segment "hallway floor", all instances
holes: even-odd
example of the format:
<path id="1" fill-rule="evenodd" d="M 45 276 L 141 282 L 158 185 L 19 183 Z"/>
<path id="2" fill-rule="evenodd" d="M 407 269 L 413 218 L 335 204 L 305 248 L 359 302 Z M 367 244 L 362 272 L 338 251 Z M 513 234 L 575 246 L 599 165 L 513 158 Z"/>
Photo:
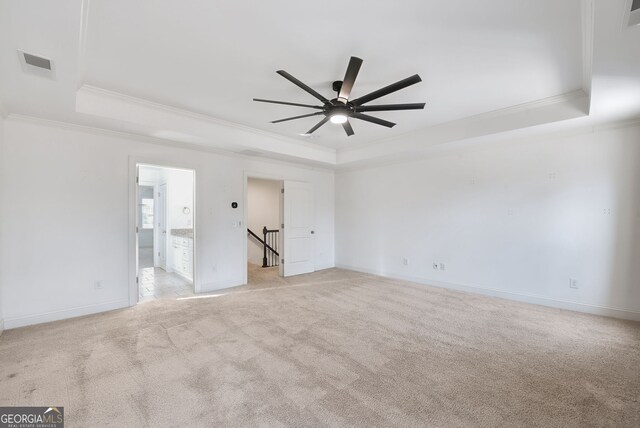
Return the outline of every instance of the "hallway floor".
<path id="1" fill-rule="evenodd" d="M 258 265 L 248 263 L 248 281 L 247 285 L 251 288 L 261 288 L 265 286 L 272 287 L 282 282 L 279 273 L 279 267 L 272 267 L 264 268 Z"/>
<path id="2" fill-rule="evenodd" d="M 152 267 L 154 266 L 153 251 L 153 247 L 139 247 L 138 251 L 139 255 L 139 267 L 140 269 Z"/>
<path id="3" fill-rule="evenodd" d="M 316 273 L 306 274 L 285 278 L 279 276 L 279 267 L 264 268 L 253 264 L 248 264 L 248 284 L 222 289 L 206 293 L 194 293 L 193 283 L 174 273 L 169 273 L 160 268 L 146 268 L 140 269 L 140 296 L 139 303 L 144 303 L 156 300 L 168 300 L 192 297 L 196 298 L 238 292 L 285 287 L 305 284 L 320 275 Z"/>
<path id="4" fill-rule="evenodd" d="M 148 267 L 140 269 L 140 293 L 139 304 L 161 299 L 174 299 L 195 296 L 200 296 L 224 294 L 237 291 L 247 291 L 255 289 L 272 288 L 283 286 L 299 284 L 303 280 L 304 275 L 287 279 L 279 276 L 279 267 L 262 268 L 261 266 L 248 264 L 248 284 L 216 291 L 209 293 L 195 294 L 193 284 L 177 274 L 167 272 L 161 268 Z"/>

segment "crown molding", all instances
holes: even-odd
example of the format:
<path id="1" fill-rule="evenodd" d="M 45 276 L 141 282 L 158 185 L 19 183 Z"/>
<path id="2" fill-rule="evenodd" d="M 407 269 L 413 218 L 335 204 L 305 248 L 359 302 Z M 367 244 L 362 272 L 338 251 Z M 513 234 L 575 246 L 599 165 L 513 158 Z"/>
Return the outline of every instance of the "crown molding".
<path id="1" fill-rule="evenodd" d="M 16 113 L 11 113 L 7 116 L 7 120 L 19 122 L 29 123 L 47 126 L 104 136 L 122 138 L 132 139 L 140 142 L 163 145 L 172 145 L 172 141 L 150 136 L 120 131 L 104 128 L 55 120 L 34 116 Z M 201 148 L 198 145 L 185 143 L 176 143 L 183 147 L 193 146 L 195 148 Z M 212 152 L 231 153 L 215 148 L 210 148 Z"/>
<path id="2" fill-rule="evenodd" d="M 297 159 L 281 159 L 264 155 L 253 156 L 209 146 L 176 141 L 144 135 L 85 125 L 53 120 L 39 117 L 20 114 L 10 113 L 5 120 L 33 124 L 101 136 L 130 140 L 138 142 L 158 145 L 177 149 L 181 149 L 213 154 L 230 158 L 240 159 L 270 163 L 271 164 L 309 169 L 324 172 L 333 172 L 336 167 L 310 161 L 305 161 Z"/>
<path id="3" fill-rule="evenodd" d="M 535 110 L 549 106 L 570 103 L 576 100 L 582 99 L 587 95 L 581 88 L 574 91 L 508 107 L 467 117 L 460 119 L 435 125 L 380 140 L 367 144 L 361 144 L 345 149 L 339 151 L 341 154 L 360 150 L 364 148 L 369 148 L 375 145 L 382 145 L 403 140 L 414 137 L 428 136 L 435 130 L 443 128 L 455 127 L 463 129 L 475 123 L 506 117 Z"/>
<path id="4" fill-rule="evenodd" d="M 540 125 L 585 116 L 589 97 L 582 89 L 571 92 L 476 115 L 397 136 L 383 141 L 338 151 L 326 149 L 335 155 L 334 162 L 327 162 L 326 157 L 320 161 L 305 153 L 301 142 L 293 140 L 290 145 L 273 148 L 268 146 L 264 140 L 257 146 L 243 136 L 238 143 L 238 151 L 243 147 L 261 151 L 265 156 L 288 162 L 318 165 L 331 169 L 387 162 L 405 158 L 408 154 L 421 152 L 432 146 L 440 146 Z M 209 128 L 209 124 L 271 138 L 271 134 L 240 125 L 230 123 L 204 115 L 149 101 L 103 89 L 85 85 L 79 92 L 90 97 L 79 102 L 89 102 L 88 111 L 80 106 L 78 111 L 92 114 L 91 109 L 97 107 L 97 115 L 112 119 L 128 121 L 150 127 L 159 126 L 177 132 L 187 132 L 195 136 L 219 139 L 221 130 Z M 195 144 L 177 139 L 176 144 Z M 292 149 L 299 150 L 292 155 L 286 152 Z M 160 117 L 164 121 L 158 126 Z M 313 151 L 318 150 L 314 144 Z"/>
<path id="5" fill-rule="evenodd" d="M 491 135 L 587 116 L 586 111 L 589 97 L 580 89 L 572 92 L 489 112 L 434 126 L 410 133 L 406 133 L 385 141 L 365 146 L 360 146 L 338 152 L 338 165 L 343 166 L 353 163 L 361 163 L 381 157 L 395 157 L 400 156 L 402 152 L 410 152 L 421 151 L 428 147 L 478 138 L 484 136 Z"/>
<path id="6" fill-rule="evenodd" d="M 421 161 L 435 156 L 470 150 L 480 150 L 487 147 L 506 143 L 517 144 L 538 141 L 542 138 L 566 138 L 611 130 L 635 127 L 640 127 L 640 118 L 633 118 L 599 123 L 588 123 L 561 129 L 541 128 L 533 135 L 512 135 L 523 130 L 515 130 L 495 135 L 482 136 L 474 139 L 427 147 L 420 151 L 401 154 L 392 158 L 380 158 L 360 163 L 339 166 L 336 170 L 336 174 L 347 173 L 355 171 L 379 168 L 401 164 L 408 164 Z"/>
<path id="7" fill-rule="evenodd" d="M 204 122 L 249 133 L 255 135 L 290 143 L 331 154 L 335 154 L 336 150 L 334 149 L 295 139 L 285 137 L 281 135 L 261 130 L 255 128 L 203 114 L 140 98 L 117 92 L 98 87 L 92 85 L 84 84 L 79 88 L 78 93 L 86 93 L 98 96 L 103 99 L 108 99 L 122 102 L 122 103 L 135 105 L 146 109 L 155 110 Z"/>

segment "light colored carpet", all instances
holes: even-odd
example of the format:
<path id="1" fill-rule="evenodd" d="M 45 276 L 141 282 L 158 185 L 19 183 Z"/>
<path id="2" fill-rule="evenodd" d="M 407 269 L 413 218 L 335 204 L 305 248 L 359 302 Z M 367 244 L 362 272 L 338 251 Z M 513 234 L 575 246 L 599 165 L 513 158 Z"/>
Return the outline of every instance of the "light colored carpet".
<path id="1" fill-rule="evenodd" d="M 597 426 L 640 427 L 640 324 L 434 288 L 335 269 L 285 280 L 290 282 L 275 288 L 245 289 L 228 294 L 181 300 L 160 300 L 113 312 L 8 331 L 0 337 L 0 405 L 64 405 L 68 426 L 444 426 L 573 427 Z"/>
<path id="2" fill-rule="evenodd" d="M 270 267 L 264 268 L 260 266 L 248 263 L 248 287 L 253 288 L 266 288 L 284 285 L 292 285 L 300 282 L 300 277 L 298 276 L 284 278 L 279 276 L 279 267 Z"/>

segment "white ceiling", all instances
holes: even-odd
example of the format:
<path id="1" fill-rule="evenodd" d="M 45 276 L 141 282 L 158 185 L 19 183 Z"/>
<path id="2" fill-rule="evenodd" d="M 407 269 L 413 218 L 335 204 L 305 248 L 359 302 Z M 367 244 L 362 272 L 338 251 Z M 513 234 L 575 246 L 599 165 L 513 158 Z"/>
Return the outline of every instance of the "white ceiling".
<path id="1" fill-rule="evenodd" d="M 336 148 L 374 140 L 481 113 L 581 89 L 582 80 L 581 21 L 580 0 L 540 0 L 535 2 L 506 0 L 445 2 L 441 0 L 393 2 L 385 1 L 341 1 L 305 2 L 285 0 L 269 1 L 212 2 L 207 0 L 182 2 L 150 1 L 111 0 L 90 3 L 86 48 L 84 80 L 92 85 L 296 138 L 319 121 L 318 117 L 278 124 L 269 121 L 315 111 L 296 107 L 259 104 L 252 101 L 253 97 L 317 104 L 313 97 L 275 73 L 278 69 L 284 69 L 332 99 L 331 81 L 342 80 L 350 55 L 360 56 L 364 63 L 352 94 L 352 99 L 416 73 L 422 76 L 424 82 L 371 103 L 427 102 L 427 110 L 372 114 L 398 123 L 393 129 L 353 120 L 356 136 L 347 139 L 341 126 L 326 126 L 317 131 L 315 143 Z"/>
<path id="2" fill-rule="evenodd" d="M 401 136 L 432 135 L 431 130 L 464 123 L 470 117 L 524 105 L 527 109 L 547 103 L 563 94 L 590 92 L 593 85 L 592 112 L 612 120 L 640 115 L 640 102 L 635 97 L 640 81 L 638 46 L 640 29 L 623 26 L 627 0 L 463 0 L 454 2 L 441 0 L 300 2 L 291 0 L 215 2 L 210 1 L 70 0 L 65 2 L 0 0 L 0 89 L 0 100 L 8 112 L 234 150 L 261 149 L 265 153 L 333 164 L 340 154 L 359 150 L 361 159 Z M 318 121 L 317 117 L 271 125 L 268 121 L 306 113 L 303 108 L 255 103 L 251 99 L 256 97 L 315 104 L 315 99 L 274 72 L 283 68 L 328 97 L 333 97 L 331 82 L 342 79 L 350 55 L 365 59 L 352 94 L 354 98 L 418 72 L 424 82 L 370 103 L 428 102 L 424 111 L 384 112 L 371 114 L 398 123 L 391 129 L 352 119 L 356 135 L 348 138 L 340 126 L 327 124 L 311 138 L 300 136 Z M 160 126 L 146 114 L 105 114 L 106 104 L 98 109 L 95 96 L 89 109 L 81 96 L 86 87 L 94 87 L 165 107 L 184 115 L 199 114 L 203 130 L 190 134 L 192 124 Z M 55 80 L 23 73 L 18 60 L 17 48 L 48 57 L 56 64 Z M 256 142 L 226 141 L 212 124 L 253 131 Z M 576 108 L 573 115 L 544 116 L 546 123 L 586 115 L 588 108 Z M 515 121 L 502 131 L 535 124 Z M 588 12 L 594 1 L 594 25 Z"/>

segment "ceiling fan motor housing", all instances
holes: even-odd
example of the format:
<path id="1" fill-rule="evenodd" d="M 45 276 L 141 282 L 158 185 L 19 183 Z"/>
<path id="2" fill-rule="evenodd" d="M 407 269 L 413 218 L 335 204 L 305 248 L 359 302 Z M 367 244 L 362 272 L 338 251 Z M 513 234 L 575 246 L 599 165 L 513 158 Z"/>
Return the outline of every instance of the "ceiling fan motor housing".
<path id="1" fill-rule="evenodd" d="M 354 111 L 353 106 L 349 103 L 345 104 L 340 101 L 334 99 L 326 103 L 323 110 L 327 116 L 341 115 L 348 116 Z"/>

